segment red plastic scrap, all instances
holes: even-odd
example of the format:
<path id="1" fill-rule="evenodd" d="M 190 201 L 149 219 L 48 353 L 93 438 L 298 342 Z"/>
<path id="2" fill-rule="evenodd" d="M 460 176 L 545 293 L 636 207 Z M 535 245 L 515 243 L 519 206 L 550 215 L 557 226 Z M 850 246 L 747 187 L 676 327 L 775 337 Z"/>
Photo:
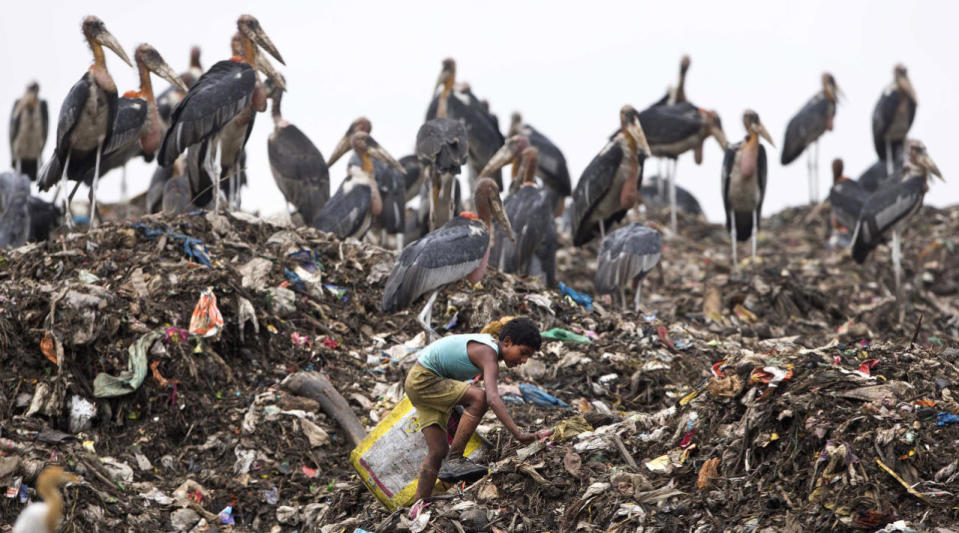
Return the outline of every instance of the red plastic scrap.
<path id="1" fill-rule="evenodd" d="M 331 349 L 336 349 L 339 347 L 339 343 L 335 340 L 328 337 L 325 337 L 322 341 L 323 345 Z"/>
<path id="2" fill-rule="evenodd" d="M 189 328 L 189 333 L 200 335 L 206 337 L 214 336 L 224 324 L 222 316 L 217 306 L 217 299 L 211 287 L 204 290 L 201 294 L 192 315 Z"/>
<path id="3" fill-rule="evenodd" d="M 302 471 L 306 477 L 310 478 L 314 478 L 317 474 L 317 470 L 304 465 L 301 467 Z"/>
<path id="4" fill-rule="evenodd" d="M 879 359 L 868 359 L 861 362 L 858 371 L 866 375 L 871 375 L 871 370 L 879 363 Z"/>
<path id="5" fill-rule="evenodd" d="M 660 324 L 657 328 L 657 332 L 660 339 L 664 344 L 674 351 L 678 351 L 674 344 L 670 339 L 666 327 Z"/>
<path id="6" fill-rule="evenodd" d="M 724 371 L 728 367 L 727 362 L 725 359 L 715 363 L 712 367 L 712 369 L 714 376 L 721 379 L 726 377 Z"/>
<path id="7" fill-rule="evenodd" d="M 695 429 L 691 429 L 690 431 L 686 433 L 679 444 L 679 448 L 684 449 L 688 448 L 692 444 L 692 440 L 695 433 Z"/>

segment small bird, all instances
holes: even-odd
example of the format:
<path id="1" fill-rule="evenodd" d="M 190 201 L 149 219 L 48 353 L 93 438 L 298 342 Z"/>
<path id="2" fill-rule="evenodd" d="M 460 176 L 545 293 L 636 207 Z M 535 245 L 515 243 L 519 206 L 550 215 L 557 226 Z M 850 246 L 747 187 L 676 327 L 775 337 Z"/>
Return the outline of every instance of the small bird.
<path id="1" fill-rule="evenodd" d="M 28 86 L 24 95 L 15 102 L 10 119 L 9 132 L 11 153 L 13 160 L 13 168 L 29 177 L 31 181 L 36 180 L 43 149 L 47 139 L 49 120 L 47 102 L 38 97 L 39 89 L 39 84 L 34 81 Z"/>
<path id="2" fill-rule="evenodd" d="M 622 308 L 626 309 L 625 287 L 631 283 L 635 289 L 634 300 L 634 312 L 640 312 L 641 281 L 659 262 L 662 251 L 662 245 L 660 233 L 639 223 L 631 223 L 612 232 L 605 237 L 600 247 L 597 268 L 594 281 L 597 292 L 602 293 L 619 292 Z"/>
<path id="3" fill-rule="evenodd" d="M 722 193 L 726 218 L 726 228 L 730 233 L 733 269 L 738 270 L 737 249 L 737 242 L 747 241 L 752 236 L 752 259 L 756 258 L 757 237 L 766 187 L 767 173 L 767 161 L 765 149 L 758 140 L 762 137 L 774 146 L 772 139 L 754 110 L 746 110 L 743 115 L 743 122 L 748 134 L 743 141 L 729 146 L 726 150 L 722 171 Z"/>
<path id="4" fill-rule="evenodd" d="M 59 491 L 60 486 L 67 483 L 80 483 L 80 478 L 58 466 L 49 466 L 42 471 L 37 479 L 36 490 L 44 501 L 31 503 L 22 511 L 13 527 L 12 533 L 56 533 L 59 521 L 63 512 L 63 501 Z"/>

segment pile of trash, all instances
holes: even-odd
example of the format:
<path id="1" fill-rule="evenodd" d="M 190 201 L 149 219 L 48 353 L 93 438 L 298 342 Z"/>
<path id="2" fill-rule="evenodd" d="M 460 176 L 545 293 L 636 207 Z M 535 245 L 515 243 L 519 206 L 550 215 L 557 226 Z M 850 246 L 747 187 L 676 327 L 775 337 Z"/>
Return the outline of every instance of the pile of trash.
<path id="1" fill-rule="evenodd" d="M 490 271 L 479 290 L 462 283 L 445 291 L 434 308 L 433 322 L 444 333 L 476 332 L 505 316 L 530 315 L 544 330 L 544 347 L 532 362 L 503 372 L 502 392 L 517 423 L 525 429 L 554 428 L 551 440 L 520 446 L 489 413 L 480 426 L 491 474 L 471 485 L 452 486 L 411 523 L 402 508 L 391 512 L 366 489 L 350 462 L 350 452 L 403 398 L 402 381 L 424 339 L 412 309 L 384 317 L 377 307 L 396 252 L 244 215 L 149 216 L 4 252 L 0 272 L 0 402 L 0 524 L 11 524 L 29 499 L 35 500 L 34 480 L 45 465 L 60 464 L 84 481 L 64 487 L 64 531 L 439 531 L 795 531 L 833 528 L 872 531 L 945 531 L 959 522 L 959 312 L 954 302 L 959 286 L 959 208 L 940 210 L 926 207 L 903 239 L 906 301 L 896 303 L 888 251 L 883 246 L 861 267 L 843 250 L 825 248 L 828 213 L 808 208 L 790 209 L 764 220 L 757 263 L 747 259 L 733 272 L 725 230 L 696 218 L 680 217 L 681 237 L 665 235 L 661 265 L 643 281 L 643 312 L 622 309 L 607 297 L 594 297 L 595 248 L 577 249 L 561 242 L 556 290 L 537 280 Z"/>

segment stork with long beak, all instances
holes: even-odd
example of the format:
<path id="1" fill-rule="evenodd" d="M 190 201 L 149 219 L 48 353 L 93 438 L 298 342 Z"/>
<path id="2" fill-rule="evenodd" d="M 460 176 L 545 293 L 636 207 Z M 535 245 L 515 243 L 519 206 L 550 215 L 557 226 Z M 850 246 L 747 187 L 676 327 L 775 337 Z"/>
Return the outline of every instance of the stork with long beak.
<path id="1" fill-rule="evenodd" d="M 9 133 L 11 154 L 13 161 L 13 168 L 29 177 L 31 181 L 36 180 L 43 149 L 46 142 L 49 124 L 47 102 L 39 97 L 39 85 L 35 81 L 28 85 L 23 96 L 15 102 L 11 115 Z"/>
<path id="2" fill-rule="evenodd" d="M 434 96 L 427 111 L 426 122 L 436 118 L 447 118 L 463 122 L 468 136 L 470 183 L 474 186 L 479 174 L 492 156 L 503 144 L 504 138 L 498 127 L 498 123 L 481 101 L 473 93 L 469 85 L 464 83 L 456 83 L 456 63 L 451 57 L 443 61 L 442 69 L 434 87 Z M 493 178 L 499 188 L 503 187 L 498 172 Z"/>
<path id="3" fill-rule="evenodd" d="M 551 189 L 538 186 L 534 181 L 537 173 L 539 152 L 537 148 L 530 146 L 523 149 L 520 158 L 519 171 L 512 181 L 518 186 L 511 188 L 511 192 L 504 202 L 504 207 L 510 222 L 516 233 L 516 243 L 507 241 L 504 230 L 497 230 L 495 242 L 490 256 L 492 264 L 504 272 L 525 274 L 542 277 L 549 288 L 555 285 L 555 277 L 556 251 L 558 247 L 557 234 L 553 214 L 556 193 Z"/>
<path id="4" fill-rule="evenodd" d="M 818 203 L 819 199 L 818 163 L 819 159 L 819 138 L 827 131 L 832 131 L 837 102 L 842 94 L 833 76 L 827 72 L 821 76 L 822 90 L 812 97 L 790 121 L 786 129 L 781 156 L 781 164 L 787 165 L 796 159 L 808 146 L 813 145 L 807 153 L 807 168 L 809 187 L 810 203 Z"/>
<path id="5" fill-rule="evenodd" d="M 757 239 L 767 179 L 767 161 L 765 149 L 760 143 L 760 136 L 774 146 L 772 139 L 755 111 L 746 110 L 743 115 L 743 121 L 747 134 L 745 140 L 729 146 L 726 150 L 722 172 L 722 192 L 726 217 L 726 227 L 730 234 L 732 253 L 733 270 L 738 270 L 737 243 L 752 238 L 752 259 L 756 258 Z"/>
<path id="6" fill-rule="evenodd" d="M 429 202 L 428 230 L 434 231 L 453 218 L 455 207 L 456 176 L 460 173 L 462 165 L 466 163 L 468 158 L 469 144 L 467 129 L 460 121 L 444 118 L 437 118 L 428 121 L 421 126 L 417 133 L 416 144 L 416 155 L 421 164 L 426 175 L 425 179 L 428 186 Z"/>
<path id="7" fill-rule="evenodd" d="M 701 109 L 690 103 L 686 102 L 677 104 L 651 106 L 638 115 L 653 155 L 666 160 L 666 178 L 669 188 L 671 229 L 674 236 L 678 231 L 676 208 L 676 165 L 679 156 L 688 151 L 693 150 L 696 164 L 701 164 L 703 159 L 703 146 L 707 138 L 713 137 L 723 151 L 726 147 L 727 142 L 718 113 L 714 110 Z"/>
<path id="8" fill-rule="evenodd" d="M 873 111 L 872 124 L 874 144 L 878 157 L 886 163 L 886 176 L 893 176 L 895 169 L 895 161 L 899 159 L 898 152 L 902 151 L 902 146 L 914 119 L 918 103 L 916 93 L 907 74 L 906 66 L 899 64 L 894 67 L 894 80 L 883 92 Z"/>
<path id="9" fill-rule="evenodd" d="M 558 217 L 563 206 L 563 200 L 570 195 L 572 190 L 570 176 L 565 158 L 561 150 L 548 138 L 533 126 L 523 120 L 522 115 L 518 112 L 514 112 L 511 118 L 511 122 L 508 134 L 511 137 L 517 135 L 523 135 L 529 140 L 529 144 L 537 149 L 539 154 L 536 172 L 544 184 L 555 192 L 556 209 Z"/>
<path id="10" fill-rule="evenodd" d="M 484 178 L 478 181 L 474 196 L 477 213 L 465 212 L 454 218 L 438 229 L 407 245 L 398 258 L 385 287 L 380 308 L 383 313 L 392 313 L 407 307 L 424 294 L 432 292 L 417 319 L 431 342 L 436 334 L 431 327 L 431 309 L 440 290 L 447 285 L 465 279 L 474 285 L 484 277 L 494 241 L 492 223 L 494 219 L 505 230 L 510 240 L 515 240 L 513 231 L 499 195 L 499 188 L 492 179 Z"/>
<path id="11" fill-rule="evenodd" d="M 159 116 L 150 76 L 153 73 L 165 79 L 178 89 L 184 91 L 188 90 L 186 85 L 153 46 L 144 43 L 138 46 L 134 53 L 140 83 L 139 90 L 125 92 L 118 102 L 118 109 L 110 142 L 103 148 L 103 159 L 100 166 L 101 176 L 118 167 L 123 167 L 121 186 L 121 203 L 126 201 L 126 176 L 125 165 L 130 159 L 141 155 L 147 163 L 152 161 L 161 143 L 165 129 L 162 121 Z M 89 184 L 93 177 L 93 168 L 88 168 L 81 179 Z"/>
<path id="12" fill-rule="evenodd" d="M 351 135 L 351 145 L 361 164 L 348 166 L 349 176 L 341 184 L 336 193 L 323 207 L 312 222 L 312 226 L 322 231 L 333 233 L 340 239 L 351 237 L 362 239 L 376 218 L 380 216 L 383 206 L 382 200 L 374 175 L 375 169 L 372 158 L 378 159 L 402 174 L 405 168 L 384 149 L 365 131 L 357 131 Z"/>
<path id="13" fill-rule="evenodd" d="M 77 174 L 93 164 L 94 170 L 91 193 L 91 227 L 96 227 L 95 200 L 100 171 L 100 163 L 104 147 L 110 143 L 117 114 L 118 102 L 116 86 L 107 69 L 104 48 L 108 48 L 132 68 L 132 63 L 115 37 L 107 30 L 103 21 L 94 16 L 88 16 L 83 21 L 82 30 L 94 57 L 94 63 L 87 72 L 71 89 L 61 107 L 58 121 L 57 144 L 52 157 L 43 168 L 38 179 L 40 189 L 46 191 L 59 182 L 58 196 L 65 187 L 67 179 L 81 179 Z M 64 195 L 64 210 L 68 226 L 72 226 L 72 218 L 69 213 L 69 200 Z"/>
<path id="14" fill-rule="evenodd" d="M 922 206 L 924 195 L 928 192 L 930 175 L 943 179 L 941 172 L 929 155 L 924 144 L 919 140 L 907 139 L 904 144 L 906 160 L 900 174 L 865 199 L 853 235 L 853 244 L 852 255 L 856 262 L 863 263 L 870 252 L 882 242 L 884 235 L 891 232 L 892 242 L 892 257 L 897 295 L 901 302 L 901 253 L 900 232 L 908 225 L 908 221 Z"/>
<path id="15" fill-rule="evenodd" d="M 292 204 L 304 223 L 309 224 L 330 198 L 329 168 L 322 154 L 304 132 L 283 117 L 281 107 L 283 91 L 268 79 L 266 83 L 272 103 L 271 112 L 275 127 L 268 139 L 268 156 L 272 174 L 277 185 L 288 203 Z"/>
<path id="16" fill-rule="evenodd" d="M 230 180 L 236 176 L 243 148 L 253 124 L 254 111 L 261 112 L 266 110 L 266 91 L 258 75 L 259 70 L 272 70 L 267 62 L 260 60 L 259 48 L 263 49 L 281 63 L 285 64 L 280 54 L 255 17 L 243 14 L 237 21 L 243 55 L 235 55 L 231 58 L 217 63 L 199 79 L 173 111 L 170 124 L 159 153 L 158 159 L 161 166 L 170 166 L 182 152 L 189 147 L 203 143 L 199 149 L 202 153 L 197 156 L 205 169 L 208 178 L 215 182 L 210 191 L 202 190 L 212 186 L 201 183 L 193 185 L 201 194 L 213 194 L 215 212 L 219 211 L 219 183 L 225 170 Z M 275 81 L 282 89 L 286 89 L 280 77 L 274 73 Z M 227 162 L 233 168 L 222 169 L 222 161 Z M 225 156 L 218 161 L 216 155 L 218 149 Z M 206 204 L 202 199 L 197 204 Z M 232 123 L 232 127 L 224 131 Z"/>
<path id="17" fill-rule="evenodd" d="M 608 229 L 618 222 L 638 203 L 641 184 L 644 160 L 652 154 L 640 121 L 639 113 L 629 104 L 620 109 L 620 129 L 594 158 L 583 172 L 573 193 L 573 211 L 571 215 L 573 241 L 575 246 L 584 246 L 599 234 L 604 239 Z"/>

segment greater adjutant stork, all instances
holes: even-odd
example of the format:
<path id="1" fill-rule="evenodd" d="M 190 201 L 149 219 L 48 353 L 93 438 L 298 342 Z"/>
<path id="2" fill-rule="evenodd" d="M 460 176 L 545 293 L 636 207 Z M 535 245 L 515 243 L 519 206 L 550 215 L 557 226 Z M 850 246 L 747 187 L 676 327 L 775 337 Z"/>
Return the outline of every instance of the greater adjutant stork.
<path id="1" fill-rule="evenodd" d="M 659 100 L 653 104 L 654 106 L 661 105 L 671 105 L 688 102 L 685 92 L 685 80 L 691 61 L 689 55 L 685 55 L 681 57 L 678 82 L 676 86 L 670 86 L 667 90 L 666 94 Z"/>
<path id="2" fill-rule="evenodd" d="M 573 194 L 573 211 L 570 216 L 574 246 L 583 246 L 592 240 L 598 232 L 604 239 L 606 230 L 624 217 L 629 210 L 638 203 L 638 192 L 642 181 L 643 162 L 651 153 L 638 113 L 632 106 L 626 105 L 620 111 L 620 129 L 608 142 L 582 173 Z"/>
<path id="3" fill-rule="evenodd" d="M 351 145 L 360 160 L 360 165 L 352 165 L 348 167 L 349 177 L 343 181 L 335 194 L 323 207 L 316 216 L 311 225 L 322 231 L 333 233 L 340 239 L 351 237 L 361 239 L 369 229 L 375 217 L 379 216 L 382 209 L 382 201 L 374 176 L 373 158 L 379 159 L 398 171 L 403 173 L 403 167 L 365 131 L 357 131 L 351 135 Z"/>
<path id="4" fill-rule="evenodd" d="M 523 121 L 522 115 L 518 112 L 513 112 L 508 135 L 511 137 L 515 135 L 523 135 L 528 139 L 531 146 L 537 148 L 539 156 L 536 172 L 544 184 L 555 192 L 556 209 L 562 208 L 564 198 L 570 195 L 572 190 L 570 177 L 565 158 L 560 149 L 548 138 L 531 125 Z"/>
<path id="5" fill-rule="evenodd" d="M 844 246 L 850 246 L 851 240 L 847 242 L 838 239 L 847 239 L 851 236 L 851 232 L 855 227 L 862 208 L 863 203 L 868 194 L 858 181 L 852 180 L 843 174 L 844 165 L 842 159 L 837 158 L 832 162 L 833 178 L 833 183 L 829 196 L 831 214 L 830 219 L 830 232 L 835 231 L 836 242 Z"/>
<path id="6" fill-rule="evenodd" d="M 781 164 L 787 165 L 796 159 L 808 147 L 812 144 L 812 148 L 807 153 L 807 169 L 809 185 L 810 203 L 817 203 L 819 199 L 818 165 L 819 153 L 819 138 L 827 131 L 832 131 L 837 102 L 841 93 L 833 76 L 829 73 L 824 73 L 821 78 L 822 84 L 822 90 L 812 97 L 790 121 L 787 127 L 783 143 L 781 158 Z"/>
<path id="7" fill-rule="evenodd" d="M 396 235 L 398 249 L 402 249 L 403 233 L 405 229 L 405 208 L 407 187 L 405 166 L 402 172 L 378 159 L 374 159 L 373 164 L 376 183 L 382 203 L 382 208 L 375 223 L 384 233 L 382 242 L 385 247 L 386 235 Z M 358 117 L 351 125 L 330 156 L 328 163 L 331 167 L 349 149 L 351 136 L 359 130 L 371 134 L 372 124 L 366 117 Z M 362 162 L 358 153 L 354 152 L 349 161 L 348 167 L 361 166 Z"/>
<path id="8" fill-rule="evenodd" d="M 456 84 L 456 63 L 451 57 L 443 60 L 443 66 L 434 88 L 434 96 L 429 106 L 426 116 L 427 122 L 435 118 L 446 118 L 464 121 L 469 141 L 469 163 L 471 186 L 477 177 L 492 156 L 504 142 L 504 138 L 498 127 L 498 122 L 483 104 L 472 92 L 468 84 Z M 502 183 L 500 175 L 496 174 L 493 178 L 502 189 Z"/>
<path id="9" fill-rule="evenodd" d="M 282 117 L 281 105 L 283 92 L 268 79 L 272 104 L 271 112 L 275 128 L 268 138 L 268 156 L 272 174 L 277 185 L 287 201 L 300 215 L 304 223 L 310 224 L 329 199 L 330 195 L 329 169 L 323 155 L 310 139 L 298 128 Z"/>
<path id="10" fill-rule="evenodd" d="M 917 105 L 917 99 L 915 91 L 908 77 L 906 67 L 898 63 L 894 69 L 894 80 L 883 92 L 873 111 L 872 124 L 874 145 L 879 158 L 886 162 L 886 171 L 888 177 L 894 175 L 894 163 L 911 126 L 915 116 Z"/>
<path id="11" fill-rule="evenodd" d="M 746 110 L 743 115 L 743 121 L 748 136 L 742 141 L 726 148 L 722 171 L 722 193 L 726 218 L 726 228 L 730 233 L 733 269 L 738 270 L 737 243 L 752 238 L 752 259 L 756 257 L 757 236 L 760 222 L 762 205 L 765 193 L 767 176 L 767 161 L 765 149 L 760 142 L 760 136 L 774 146 L 772 139 L 755 111 Z"/>
<path id="12" fill-rule="evenodd" d="M 107 47 L 131 67 L 132 63 L 114 36 L 108 32 L 103 22 L 95 16 L 88 16 L 83 20 L 82 31 L 94 55 L 94 63 L 87 72 L 71 89 L 60 108 L 57 131 L 57 143 L 53 155 L 38 175 L 38 183 L 41 190 L 47 190 L 59 182 L 61 189 L 65 188 L 67 178 L 80 179 L 70 170 L 87 169 L 92 162 L 94 170 L 91 193 L 91 228 L 96 226 L 95 200 L 103 148 L 108 145 L 112 137 L 118 102 L 116 86 L 107 69 L 103 46 Z M 64 210 L 68 225 L 72 225 L 72 218 L 69 214 L 69 202 L 64 195 Z"/>
<path id="13" fill-rule="evenodd" d="M 184 97 L 188 89 L 192 87 L 202 75 L 203 71 L 200 60 L 200 49 L 197 45 L 191 48 L 189 68 L 184 72 L 180 74 L 180 78 L 187 87 L 185 91 L 176 85 L 172 85 L 160 93 L 156 100 L 159 115 L 164 124 L 164 128 L 168 126 L 173 109 Z"/>
<path id="14" fill-rule="evenodd" d="M 264 111 L 266 107 L 266 93 L 255 69 L 264 69 L 269 63 L 258 60 L 258 45 L 283 64 L 283 59 L 256 19 L 250 15 L 241 15 L 236 23 L 241 36 L 243 56 L 235 56 L 228 60 L 218 62 L 199 79 L 173 111 L 170 124 L 159 153 L 160 166 L 169 166 L 187 148 L 200 143 L 206 144 L 202 161 L 208 175 L 216 181 L 222 179 L 220 164 L 216 157 L 217 147 L 223 153 L 229 152 L 238 160 L 252 127 L 254 111 Z M 219 189 L 214 183 L 212 192 L 216 212 L 219 207 Z M 233 177 L 238 169 L 236 164 L 228 176 Z M 277 75 L 274 82 L 285 88 Z M 236 126 L 224 131 L 231 123 Z"/>
<path id="15" fill-rule="evenodd" d="M 504 201 L 505 210 L 516 237 L 515 242 L 505 240 L 505 231 L 498 230 L 490 258 L 491 264 L 503 272 L 525 274 L 542 277 L 549 287 L 555 286 L 555 257 L 558 246 L 557 233 L 553 217 L 555 198 L 555 192 L 538 186 L 535 181 L 539 151 L 534 147 L 527 147 L 522 151 L 518 175 L 512 179 L 520 185 Z"/>
<path id="16" fill-rule="evenodd" d="M 687 151 L 693 150 L 695 163 L 701 164 L 703 157 L 703 144 L 708 137 L 714 137 L 721 149 L 725 150 L 727 142 L 718 113 L 713 110 L 700 109 L 689 102 L 669 105 L 653 105 L 638 115 L 653 155 L 666 159 L 666 173 L 669 189 L 671 228 L 674 235 L 677 231 L 676 204 L 676 183 L 675 170 L 678 157 Z"/>
<path id="17" fill-rule="evenodd" d="M 398 258 L 385 287 L 380 307 L 382 312 L 391 313 L 407 307 L 424 294 L 432 292 L 418 319 L 431 341 L 435 334 L 430 325 L 431 309 L 439 290 L 448 284 L 465 279 L 474 285 L 482 279 L 488 264 L 490 249 L 493 244 L 492 219 L 496 220 L 506 231 L 509 238 L 513 241 L 513 232 L 500 199 L 498 186 L 490 178 L 482 178 L 478 182 L 473 196 L 477 213 L 465 212 L 454 218 L 438 229 L 407 245 Z"/>
<path id="18" fill-rule="evenodd" d="M 142 156 L 146 162 L 152 162 L 166 129 L 160 119 L 150 77 L 151 72 L 167 80 L 175 87 L 185 92 L 187 89 L 186 85 L 166 62 L 155 48 L 145 43 L 138 46 L 134 53 L 134 58 L 138 71 L 140 86 L 138 91 L 126 91 L 118 101 L 118 108 L 110 142 L 103 148 L 103 158 L 100 165 L 101 176 L 118 167 L 124 167 L 121 185 L 121 194 L 122 202 L 126 200 L 126 185 L 125 166 L 127 162 L 137 156 Z M 89 184 L 93 176 L 93 168 L 88 168 L 81 179 Z"/>
<path id="19" fill-rule="evenodd" d="M 425 171 L 429 197 L 429 217 L 428 230 L 432 231 L 442 226 L 454 216 L 455 202 L 456 176 L 460 173 L 461 167 L 468 160 L 469 143 L 467 131 L 462 122 L 444 118 L 438 118 L 427 121 L 419 128 L 416 140 L 416 155 Z"/>
<path id="20" fill-rule="evenodd" d="M 639 223 L 631 223 L 612 232 L 604 238 L 599 251 L 598 264 L 594 282 L 597 291 L 601 293 L 619 293 L 622 307 L 626 308 L 625 287 L 631 283 L 634 288 L 634 311 L 639 312 L 641 292 L 641 281 L 655 266 L 659 261 L 662 250 L 660 233 Z"/>
<path id="21" fill-rule="evenodd" d="M 28 176 L 31 181 L 36 180 L 43 149 L 47 138 L 49 120 L 47 102 L 39 97 L 39 85 L 35 81 L 28 85 L 24 95 L 15 102 L 11 114 L 9 128 L 10 145 L 13 168 L 19 172 Z"/>
<path id="22" fill-rule="evenodd" d="M 854 230 L 852 256 L 856 262 L 863 263 L 873 249 L 879 245 L 885 234 L 892 232 L 892 257 L 897 294 L 900 295 L 901 261 L 901 247 L 899 233 L 911 216 L 920 209 L 925 194 L 929 189 L 928 180 L 930 174 L 943 179 L 941 174 L 935 163 L 927 153 L 925 145 L 921 141 L 909 139 L 905 141 L 904 148 L 906 161 L 899 177 L 865 198 Z"/>

